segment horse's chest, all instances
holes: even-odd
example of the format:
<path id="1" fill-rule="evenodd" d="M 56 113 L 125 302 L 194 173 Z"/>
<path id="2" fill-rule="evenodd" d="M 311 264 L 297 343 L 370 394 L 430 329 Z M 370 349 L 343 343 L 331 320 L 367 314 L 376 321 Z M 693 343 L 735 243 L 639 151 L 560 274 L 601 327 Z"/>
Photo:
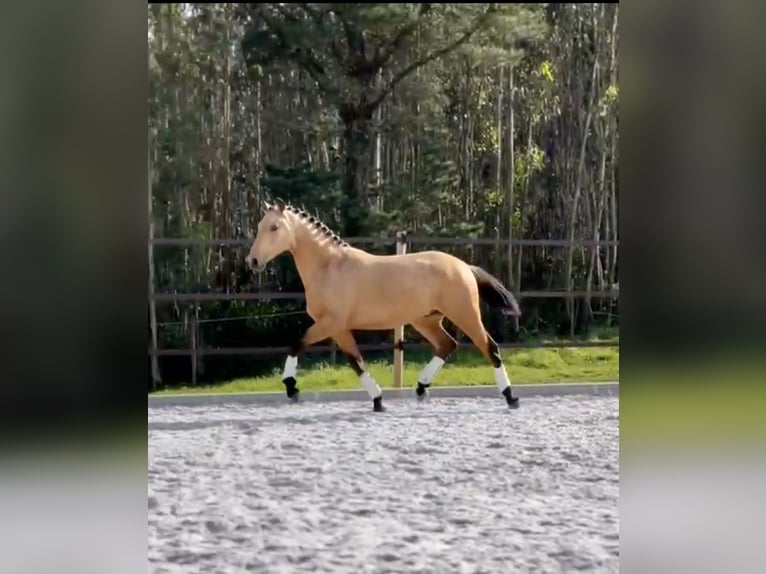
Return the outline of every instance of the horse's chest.
<path id="1" fill-rule="evenodd" d="M 318 285 L 313 286 L 305 291 L 307 313 L 316 320 L 319 317 L 326 315 L 337 315 L 347 304 L 347 299 L 344 295 L 342 288 L 336 284 L 332 287 L 328 286 L 325 281 Z"/>
<path id="2" fill-rule="evenodd" d="M 324 314 L 326 305 L 323 302 L 322 298 L 315 293 L 307 290 L 305 294 L 306 298 L 306 310 L 309 316 L 314 319 Z"/>

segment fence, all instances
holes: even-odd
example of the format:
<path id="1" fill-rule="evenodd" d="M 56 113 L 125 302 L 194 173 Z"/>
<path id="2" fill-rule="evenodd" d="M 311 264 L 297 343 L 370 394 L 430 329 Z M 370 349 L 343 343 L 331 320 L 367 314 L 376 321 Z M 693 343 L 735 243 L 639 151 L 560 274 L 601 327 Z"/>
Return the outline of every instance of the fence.
<path id="1" fill-rule="evenodd" d="M 204 301 L 249 301 L 282 300 L 300 301 L 305 299 L 304 292 L 206 293 L 155 293 L 150 273 L 149 301 L 152 312 L 152 338 L 149 350 L 153 365 L 153 373 L 157 373 L 156 364 L 157 356 L 191 356 L 192 382 L 196 384 L 198 357 L 214 355 L 264 355 L 287 354 L 289 347 L 249 347 L 208 348 L 198 346 L 197 323 L 192 317 L 188 348 L 161 349 L 157 347 L 156 326 L 154 322 L 154 307 L 157 302 L 190 302 L 196 305 Z M 345 239 L 350 245 L 387 245 L 396 244 L 396 253 L 404 253 L 416 244 L 460 246 L 489 245 L 497 247 L 595 247 L 618 246 L 618 240 L 595 241 L 591 240 L 518 240 L 478 238 L 407 237 L 404 233 L 393 237 L 360 237 Z M 249 247 L 252 241 L 237 239 L 149 238 L 150 251 L 155 247 Z M 518 299 L 531 298 L 549 298 L 570 299 L 582 297 L 601 298 L 617 298 L 617 288 L 606 291 L 585 291 L 579 290 L 557 291 L 521 291 L 515 294 Z M 620 342 L 606 341 L 565 341 L 547 342 L 536 341 L 498 344 L 499 348 L 555 348 L 578 347 L 618 347 Z M 394 344 L 359 344 L 360 351 L 377 350 L 392 350 L 394 354 L 394 386 L 401 388 L 403 353 L 402 346 L 396 344 L 403 340 L 403 326 L 394 330 Z M 334 352 L 338 349 L 333 345 L 316 345 L 306 349 L 306 353 Z M 425 343 L 407 343 L 406 349 L 429 348 L 429 344 Z"/>

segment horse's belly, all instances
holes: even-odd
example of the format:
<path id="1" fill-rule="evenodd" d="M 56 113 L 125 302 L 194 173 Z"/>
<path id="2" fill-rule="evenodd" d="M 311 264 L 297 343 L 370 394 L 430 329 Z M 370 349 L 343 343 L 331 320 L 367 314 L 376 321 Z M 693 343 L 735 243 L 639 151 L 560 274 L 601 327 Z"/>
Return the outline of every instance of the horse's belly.
<path id="1" fill-rule="evenodd" d="M 387 330 L 391 330 L 397 327 L 408 323 L 408 321 L 375 320 L 371 320 L 367 321 L 352 321 L 347 330 L 367 330 L 372 331 Z"/>
<path id="2" fill-rule="evenodd" d="M 399 326 L 410 323 L 418 318 L 429 314 L 433 309 L 421 308 L 415 305 L 406 305 L 376 306 L 372 304 L 366 307 L 362 306 L 353 313 L 349 318 L 349 329 L 368 330 L 378 330 L 393 329 Z"/>

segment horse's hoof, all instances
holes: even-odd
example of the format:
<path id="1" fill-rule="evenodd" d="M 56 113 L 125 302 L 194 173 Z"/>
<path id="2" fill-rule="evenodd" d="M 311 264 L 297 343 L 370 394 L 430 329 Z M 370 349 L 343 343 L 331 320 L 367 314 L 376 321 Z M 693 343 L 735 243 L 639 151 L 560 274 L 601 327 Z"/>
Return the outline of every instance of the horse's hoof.
<path id="1" fill-rule="evenodd" d="M 286 388 L 286 394 L 288 399 L 293 402 L 298 402 L 300 390 L 297 387 L 297 380 L 293 377 L 287 377 L 282 381 Z"/>
<path id="2" fill-rule="evenodd" d="M 427 386 L 422 384 L 423 383 L 418 382 L 418 385 L 416 389 L 416 396 L 419 402 L 425 401 L 429 396 L 429 394 Z"/>
<path id="3" fill-rule="evenodd" d="M 293 394 L 288 396 L 289 401 L 293 403 L 297 403 L 300 402 L 300 391 L 296 389 Z"/>
<path id="4" fill-rule="evenodd" d="M 507 387 L 503 390 L 502 394 L 506 400 L 509 408 L 511 409 L 515 409 L 519 408 L 519 397 L 512 397 L 511 392 L 511 387 Z"/>
<path id="5" fill-rule="evenodd" d="M 373 401 L 373 411 L 376 412 L 385 412 L 386 408 L 382 405 L 382 397 L 376 397 Z"/>

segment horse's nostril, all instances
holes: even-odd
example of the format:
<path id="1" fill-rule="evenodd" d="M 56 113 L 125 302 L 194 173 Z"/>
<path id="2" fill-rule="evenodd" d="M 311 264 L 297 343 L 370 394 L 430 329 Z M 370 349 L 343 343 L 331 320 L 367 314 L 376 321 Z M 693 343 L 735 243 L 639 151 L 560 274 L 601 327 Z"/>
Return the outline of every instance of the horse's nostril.
<path id="1" fill-rule="evenodd" d="M 258 262 L 257 258 L 253 257 L 250 261 L 250 265 L 252 268 L 256 268 L 258 264 Z"/>

